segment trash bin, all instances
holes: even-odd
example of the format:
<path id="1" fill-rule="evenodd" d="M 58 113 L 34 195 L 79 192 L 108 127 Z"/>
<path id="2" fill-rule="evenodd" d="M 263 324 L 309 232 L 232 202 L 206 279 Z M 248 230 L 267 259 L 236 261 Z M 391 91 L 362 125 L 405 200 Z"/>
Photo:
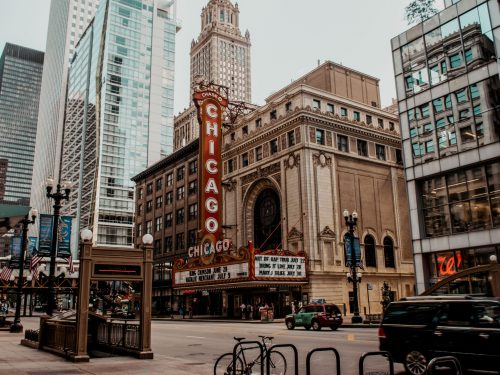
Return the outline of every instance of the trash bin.
<path id="1" fill-rule="evenodd" d="M 274 319 L 274 313 L 273 309 L 268 309 L 267 314 L 269 323 L 270 321 L 271 323 Z"/>
<path id="2" fill-rule="evenodd" d="M 263 307 L 261 307 L 260 309 L 259 307 L 260 320 L 263 321 L 267 321 L 268 318 L 267 313 L 267 309 Z"/>

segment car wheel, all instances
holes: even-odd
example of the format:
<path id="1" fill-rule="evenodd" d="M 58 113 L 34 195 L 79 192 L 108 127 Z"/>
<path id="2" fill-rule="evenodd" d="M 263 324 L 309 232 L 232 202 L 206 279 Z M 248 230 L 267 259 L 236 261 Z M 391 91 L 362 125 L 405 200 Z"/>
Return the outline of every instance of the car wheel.
<path id="1" fill-rule="evenodd" d="M 317 331 L 321 330 L 321 326 L 319 322 L 316 320 L 315 319 L 312 323 L 312 326 L 313 330 Z"/>
<path id="2" fill-rule="evenodd" d="M 414 350 L 407 353 L 404 360 L 404 365 L 407 372 L 412 375 L 421 375 L 426 374 L 428 361 L 426 355 L 421 352 L 422 351 Z"/>
<path id="3" fill-rule="evenodd" d="M 288 320 L 287 322 L 286 320 L 286 325 L 289 330 L 293 330 L 295 328 L 295 324 L 294 324 L 293 320 Z"/>
<path id="4" fill-rule="evenodd" d="M 336 330 L 340 327 L 338 326 L 330 326 L 331 330 L 335 331 Z"/>
<path id="5" fill-rule="evenodd" d="M 310 330 L 311 328 L 311 326 L 309 325 L 304 325 L 304 327 L 306 330 Z"/>

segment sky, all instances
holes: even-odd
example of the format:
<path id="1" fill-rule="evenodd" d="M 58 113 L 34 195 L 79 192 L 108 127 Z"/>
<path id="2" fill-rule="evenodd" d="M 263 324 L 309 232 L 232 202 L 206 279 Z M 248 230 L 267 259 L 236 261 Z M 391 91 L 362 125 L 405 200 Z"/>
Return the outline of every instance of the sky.
<path id="1" fill-rule="evenodd" d="M 380 79 L 382 106 L 391 105 L 391 98 L 396 98 L 390 39 L 409 28 L 404 18 L 404 9 L 411 0 L 239 0 L 240 18 L 240 28 L 243 34 L 248 28 L 251 36 L 252 100 L 255 104 L 262 105 L 267 97 L 308 72 L 327 60 L 338 63 Z M 0 0 L 0 49 L 8 42 L 43 51 L 45 47 L 49 12 L 50 0 Z M 176 61 L 174 113 L 178 115 L 189 103 L 189 54 L 191 41 L 199 36 L 201 25 L 200 16 L 202 8 L 209 0 L 177 0 L 177 17 L 181 24 L 176 40 Z M 437 0 L 436 5 L 441 8 L 441 1 Z"/>

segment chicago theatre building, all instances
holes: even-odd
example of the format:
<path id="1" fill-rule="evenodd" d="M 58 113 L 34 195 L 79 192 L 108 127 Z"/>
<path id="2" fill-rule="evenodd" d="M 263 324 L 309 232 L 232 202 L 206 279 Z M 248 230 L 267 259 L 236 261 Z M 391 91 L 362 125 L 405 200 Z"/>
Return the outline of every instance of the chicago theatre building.
<path id="1" fill-rule="evenodd" d="M 385 281 L 389 284 L 394 298 L 412 295 L 414 288 L 412 254 L 405 182 L 403 173 L 397 116 L 380 108 L 378 79 L 330 62 L 325 63 L 266 99 L 266 104 L 240 117 L 230 126 L 222 128 L 220 174 L 220 235 L 213 251 L 206 252 L 200 232 L 205 222 L 199 218 L 210 207 L 203 196 L 200 168 L 206 169 L 207 163 L 198 161 L 206 142 L 202 140 L 190 140 L 187 145 L 135 177 L 138 192 L 135 242 L 147 231 L 155 237 L 155 276 L 154 305 L 158 308 L 177 310 L 179 306 L 191 307 L 194 314 L 213 314 L 239 317 L 241 304 L 274 306 L 275 317 L 288 313 L 292 301 L 306 303 L 313 299 L 322 299 L 343 306 L 350 312 L 352 299 L 352 285 L 348 283 L 343 238 L 347 231 L 342 213 L 344 209 L 359 212 L 355 235 L 359 238 L 362 263 L 359 301 L 362 313 L 381 312 L 381 287 Z"/>

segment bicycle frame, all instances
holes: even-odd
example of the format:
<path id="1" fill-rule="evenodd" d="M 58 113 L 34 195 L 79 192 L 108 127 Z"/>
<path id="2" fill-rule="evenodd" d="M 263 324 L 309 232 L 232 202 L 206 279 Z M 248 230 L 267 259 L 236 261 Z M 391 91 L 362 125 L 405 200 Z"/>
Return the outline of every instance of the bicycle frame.
<path id="1" fill-rule="evenodd" d="M 256 344 L 259 349 L 260 353 L 256 360 L 252 362 L 252 368 L 258 358 L 264 358 L 264 352 L 268 353 L 267 352 L 267 347 L 265 350 L 263 345 L 258 341 L 241 341 L 236 344 L 233 349 L 233 356 L 232 363 L 235 364 L 239 356 L 242 359 L 245 373 L 247 372 L 249 363 L 248 365 L 244 352 L 245 350 L 243 345 L 246 344 L 246 345 L 251 344 Z M 261 373 L 264 373 L 264 361 L 262 360 L 260 364 L 261 369 Z M 233 366 L 233 375 L 236 375 L 236 366 Z M 247 350 L 254 349 L 254 347 L 250 348 L 245 349 Z M 238 347 L 240 350 L 238 351 Z"/>

